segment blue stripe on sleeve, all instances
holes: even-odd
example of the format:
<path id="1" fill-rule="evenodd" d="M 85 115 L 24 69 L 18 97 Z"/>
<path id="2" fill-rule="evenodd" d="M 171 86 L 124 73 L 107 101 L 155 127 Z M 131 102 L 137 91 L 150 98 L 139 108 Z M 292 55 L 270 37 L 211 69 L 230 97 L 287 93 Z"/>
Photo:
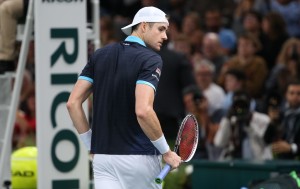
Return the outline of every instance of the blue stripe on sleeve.
<path id="1" fill-rule="evenodd" d="M 93 79 L 90 78 L 85 76 L 79 76 L 78 80 L 79 79 L 88 81 L 93 84 Z"/>
<path id="2" fill-rule="evenodd" d="M 135 83 L 138 84 L 144 84 L 149 86 L 153 88 L 155 92 L 156 90 L 156 89 L 154 85 L 149 82 L 141 80 L 139 80 Z"/>

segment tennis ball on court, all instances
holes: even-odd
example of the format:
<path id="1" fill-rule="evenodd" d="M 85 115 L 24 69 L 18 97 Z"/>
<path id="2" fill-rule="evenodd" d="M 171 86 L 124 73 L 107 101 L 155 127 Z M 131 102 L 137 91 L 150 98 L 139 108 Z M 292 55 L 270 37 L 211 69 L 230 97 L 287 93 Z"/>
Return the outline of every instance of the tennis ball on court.
<path id="1" fill-rule="evenodd" d="M 25 189 L 29 188 L 32 189 L 36 189 L 37 187 L 37 148 L 35 147 L 25 147 L 20 149 L 19 149 L 14 152 L 13 153 L 11 157 L 11 162 L 12 182 L 12 189 Z"/>

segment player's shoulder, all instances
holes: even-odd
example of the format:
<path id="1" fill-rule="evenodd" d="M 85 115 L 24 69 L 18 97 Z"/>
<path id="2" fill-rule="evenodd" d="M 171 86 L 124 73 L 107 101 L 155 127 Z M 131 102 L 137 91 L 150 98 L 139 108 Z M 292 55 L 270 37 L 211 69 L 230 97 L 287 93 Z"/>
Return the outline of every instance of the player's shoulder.
<path id="1" fill-rule="evenodd" d="M 148 49 L 142 53 L 139 54 L 139 57 L 144 61 L 142 62 L 146 62 L 148 64 L 158 64 L 156 63 L 162 64 L 163 61 L 162 60 L 161 56 L 154 51 L 150 49 Z"/>
<path id="2" fill-rule="evenodd" d="M 153 49 L 146 47 L 144 47 L 140 49 L 140 52 L 145 59 L 149 59 L 149 60 L 153 59 L 156 60 L 160 60 L 161 62 L 162 58 L 161 60 L 161 55 L 159 55 L 157 51 L 154 51 Z"/>
<path id="3" fill-rule="evenodd" d="M 148 61 L 153 61 L 151 60 L 158 61 L 162 61 L 161 57 L 157 52 L 150 48 L 134 42 L 129 42 L 125 41 L 121 43 L 125 46 L 130 46 L 133 48 L 128 48 L 131 53 L 135 56 L 136 56 L 136 58 Z"/>
<path id="4" fill-rule="evenodd" d="M 119 51 L 117 50 L 119 45 L 121 45 L 117 42 L 113 42 L 95 50 L 90 56 L 91 59 L 96 59 L 100 57 L 104 57 L 104 55 L 108 55 L 116 51 Z"/>
<path id="5" fill-rule="evenodd" d="M 117 48 L 118 44 L 119 45 L 121 44 L 117 42 L 112 42 L 114 43 L 110 43 L 102 47 L 95 50 L 94 54 L 96 54 L 104 52 L 112 49 Z"/>

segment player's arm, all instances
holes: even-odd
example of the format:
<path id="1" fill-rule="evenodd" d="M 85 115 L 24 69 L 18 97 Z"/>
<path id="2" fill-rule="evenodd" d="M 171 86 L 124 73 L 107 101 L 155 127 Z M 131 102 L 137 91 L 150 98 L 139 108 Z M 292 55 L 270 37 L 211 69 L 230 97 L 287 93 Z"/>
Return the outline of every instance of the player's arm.
<path id="1" fill-rule="evenodd" d="M 90 150 L 90 145 L 91 131 L 89 126 L 88 121 L 82 106 L 83 102 L 88 98 L 91 93 L 92 89 L 92 85 L 89 81 L 79 79 L 76 83 L 71 93 L 67 103 L 67 108 L 72 121 L 81 138 L 89 150 Z"/>
<path id="2" fill-rule="evenodd" d="M 143 84 L 137 84 L 136 87 L 136 105 L 135 109 L 138 121 L 142 129 L 147 136 L 151 141 L 154 141 L 160 138 L 163 134 L 159 121 L 153 109 L 154 95 L 154 90 L 150 86 Z"/>
<path id="3" fill-rule="evenodd" d="M 151 141 L 154 145 L 163 155 L 164 161 L 169 164 L 174 168 L 178 167 L 180 163 L 181 159 L 177 154 L 171 151 L 164 137 L 159 121 L 155 112 L 153 108 L 154 96 L 154 92 L 153 88 L 147 85 L 143 84 L 137 84 L 135 93 L 136 97 L 136 105 L 135 109 L 137 117 L 137 119 L 142 129 L 146 135 Z"/>

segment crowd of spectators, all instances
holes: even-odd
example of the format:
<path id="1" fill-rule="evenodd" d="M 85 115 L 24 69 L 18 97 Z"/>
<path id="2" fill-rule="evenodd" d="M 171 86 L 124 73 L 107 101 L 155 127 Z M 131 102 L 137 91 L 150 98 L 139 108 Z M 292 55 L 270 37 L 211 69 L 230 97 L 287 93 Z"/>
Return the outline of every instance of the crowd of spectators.
<path id="1" fill-rule="evenodd" d="M 112 0 L 108 1 L 100 1 L 100 38 L 102 46 L 125 39 L 120 28 L 130 23 L 135 13 L 143 6 L 155 6 L 166 12 L 169 16 L 168 40 L 160 53 L 165 65 L 162 71 L 162 75 L 155 103 L 155 108 L 168 140 L 174 140 L 179 125 L 184 116 L 189 113 L 193 113 L 197 117 L 200 128 L 200 142 L 195 158 L 204 158 L 215 160 L 232 158 L 255 159 L 272 159 L 276 158 L 295 159 L 299 157 L 300 151 L 300 81 L 300 8 L 300 0 L 294 0 L 159 0 Z M 17 116 L 17 134 L 29 133 L 35 130 L 35 124 L 28 127 L 26 132 L 22 123 L 26 108 L 19 106 L 23 113 Z M 33 89 L 24 95 L 23 105 L 27 106 L 32 108 L 27 114 L 26 119 L 31 120 L 35 115 L 32 106 Z M 28 59 L 27 70 L 30 83 L 34 83 L 34 62 L 31 55 Z M 93 45 L 89 42 L 89 50 L 93 51 Z M 25 144 L 17 142 L 15 147 Z"/>

